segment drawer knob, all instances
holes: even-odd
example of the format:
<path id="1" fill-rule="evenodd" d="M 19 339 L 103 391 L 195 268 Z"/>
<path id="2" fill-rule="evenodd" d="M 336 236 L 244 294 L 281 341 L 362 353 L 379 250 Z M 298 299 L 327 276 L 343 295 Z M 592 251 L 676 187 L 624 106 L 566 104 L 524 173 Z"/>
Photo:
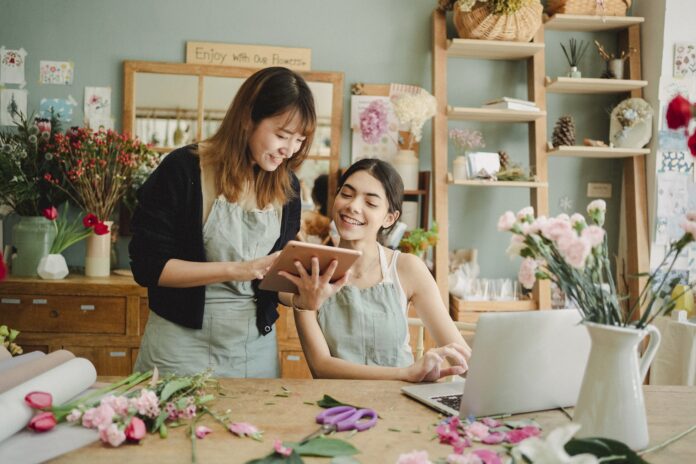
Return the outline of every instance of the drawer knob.
<path id="1" fill-rule="evenodd" d="M 59 311 L 55 309 L 52 309 L 50 312 L 50 317 L 55 318 L 57 318 L 59 315 Z"/>
<path id="2" fill-rule="evenodd" d="M 21 300 L 16 298 L 2 298 L 0 301 L 3 304 L 10 304 L 19 305 L 21 302 Z"/>

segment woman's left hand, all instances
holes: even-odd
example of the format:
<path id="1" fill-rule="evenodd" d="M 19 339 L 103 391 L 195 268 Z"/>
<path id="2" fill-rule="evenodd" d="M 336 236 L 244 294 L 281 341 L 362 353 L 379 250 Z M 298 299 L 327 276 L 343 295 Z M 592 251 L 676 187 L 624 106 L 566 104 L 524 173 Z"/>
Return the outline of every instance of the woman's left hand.
<path id="1" fill-rule="evenodd" d="M 335 272 L 338 265 L 337 260 L 333 260 L 323 274 L 320 274 L 319 262 L 318 258 L 313 257 L 311 262 L 312 264 L 311 273 L 307 272 L 299 261 L 294 262 L 300 276 L 288 273 L 280 270 L 279 275 L 281 275 L 297 286 L 300 295 L 295 300 L 295 304 L 301 309 L 317 311 L 326 300 L 337 292 L 348 283 L 350 276 L 350 270 L 340 279 L 332 283 L 331 280 Z"/>

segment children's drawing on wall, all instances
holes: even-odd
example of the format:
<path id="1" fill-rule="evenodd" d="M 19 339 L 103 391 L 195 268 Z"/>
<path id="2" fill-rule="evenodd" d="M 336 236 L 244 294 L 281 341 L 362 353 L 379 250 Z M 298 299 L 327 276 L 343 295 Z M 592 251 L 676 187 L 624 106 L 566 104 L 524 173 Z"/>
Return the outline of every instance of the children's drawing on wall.
<path id="1" fill-rule="evenodd" d="M 40 78 L 39 80 L 41 84 L 48 84 L 69 85 L 73 83 L 74 67 L 73 62 L 59 61 L 48 61 L 42 60 L 40 63 Z"/>
<path id="2" fill-rule="evenodd" d="M 0 84 L 18 84 L 22 87 L 26 86 L 25 77 L 25 64 L 27 52 L 23 48 L 17 49 L 7 49 L 4 47 L 0 47 Z"/>
<path id="3" fill-rule="evenodd" d="M 53 99 L 44 98 L 40 100 L 39 111 L 39 116 L 43 118 L 50 118 L 52 112 L 60 118 L 61 122 L 68 123 L 72 121 L 75 107 L 77 106 L 77 102 L 70 94 L 67 99 L 51 98 Z"/>
<path id="4" fill-rule="evenodd" d="M 696 43 L 676 43 L 674 51 L 673 72 L 673 76 L 678 78 L 691 77 L 696 77 Z"/>
<path id="5" fill-rule="evenodd" d="M 16 120 L 18 123 L 17 115 L 20 114 L 27 115 L 27 91 L 19 89 L 2 89 L 0 92 L 0 125 L 7 126 L 13 126 Z"/>
<path id="6" fill-rule="evenodd" d="M 89 127 L 96 130 L 100 128 L 109 129 L 113 129 L 113 121 L 111 117 L 111 87 L 85 87 L 84 112 L 85 120 Z"/>

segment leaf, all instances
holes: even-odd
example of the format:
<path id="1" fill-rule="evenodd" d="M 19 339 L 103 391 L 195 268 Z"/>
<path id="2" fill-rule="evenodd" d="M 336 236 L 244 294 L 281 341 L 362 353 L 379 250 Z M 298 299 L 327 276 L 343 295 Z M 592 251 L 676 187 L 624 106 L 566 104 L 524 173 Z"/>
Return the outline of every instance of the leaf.
<path id="1" fill-rule="evenodd" d="M 341 439 L 331 438 L 317 437 L 299 446 L 295 444 L 290 444 L 300 455 L 309 456 L 314 456 L 331 457 L 357 454 L 359 451 L 351 444 Z"/>
<path id="2" fill-rule="evenodd" d="M 625 444 L 619 441 L 605 438 L 588 438 L 584 439 L 571 439 L 565 446 L 565 450 L 569 455 L 573 456 L 578 454 L 589 453 L 599 458 L 614 456 L 622 456 L 625 458 L 619 462 L 630 464 L 646 464 L 648 463 L 639 456 Z"/>
<path id="3" fill-rule="evenodd" d="M 290 456 L 286 457 L 274 452 L 262 458 L 251 460 L 246 462 L 246 464 L 304 464 L 304 462 L 294 449 Z"/>
<path id="4" fill-rule="evenodd" d="M 169 414 L 165 411 L 161 411 L 159 416 L 158 416 L 151 429 L 152 434 L 153 433 L 157 430 L 163 425 Z"/>
<path id="5" fill-rule="evenodd" d="M 190 386 L 192 382 L 190 378 L 183 378 L 179 379 L 176 379 L 168 382 L 163 389 L 160 395 L 160 402 L 164 402 L 168 400 L 171 396 L 173 394 L 182 389 Z"/>

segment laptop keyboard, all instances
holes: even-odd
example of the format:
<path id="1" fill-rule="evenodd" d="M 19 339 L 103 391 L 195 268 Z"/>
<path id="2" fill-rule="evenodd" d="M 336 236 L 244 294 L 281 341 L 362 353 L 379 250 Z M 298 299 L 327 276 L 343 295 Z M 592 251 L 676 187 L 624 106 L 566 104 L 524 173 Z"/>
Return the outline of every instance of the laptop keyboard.
<path id="1" fill-rule="evenodd" d="M 435 401 L 455 410 L 459 412 L 461 403 L 461 394 L 457 395 L 447 395 L 435 397 L 431 397 L 431 400 Z"/>

